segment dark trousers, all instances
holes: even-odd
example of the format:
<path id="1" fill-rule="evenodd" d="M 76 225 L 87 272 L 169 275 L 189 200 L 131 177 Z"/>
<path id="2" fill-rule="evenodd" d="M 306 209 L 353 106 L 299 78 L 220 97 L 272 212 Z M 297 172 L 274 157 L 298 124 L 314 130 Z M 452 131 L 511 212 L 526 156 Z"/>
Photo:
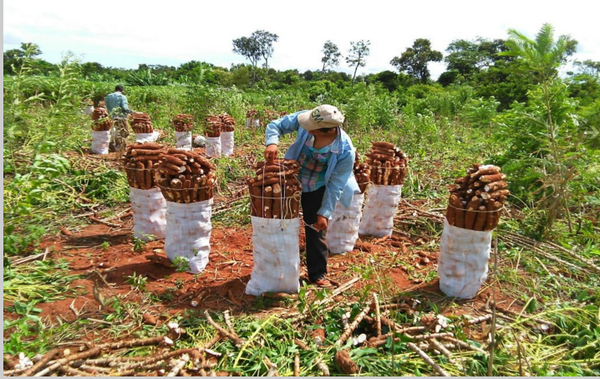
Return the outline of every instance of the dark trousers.
<path id="1" fill-rule="evenodd" d="M 317 218 L 317 213 L 321 206 L 325 190 L 325 185 L 317 190 L 312 192 L 303 192 L 301 198 L 301 202 L 303 214 L 303 219 L 305 223 L 306 249 L 306 258 L 308 275 L 310 281 L 315 281 L 323 277 L 327 274 L 327 267 L 328 249 L 326 243 L 326 230 L 319 232 L 306 225 L 311 225 L 315 223 Z"/>

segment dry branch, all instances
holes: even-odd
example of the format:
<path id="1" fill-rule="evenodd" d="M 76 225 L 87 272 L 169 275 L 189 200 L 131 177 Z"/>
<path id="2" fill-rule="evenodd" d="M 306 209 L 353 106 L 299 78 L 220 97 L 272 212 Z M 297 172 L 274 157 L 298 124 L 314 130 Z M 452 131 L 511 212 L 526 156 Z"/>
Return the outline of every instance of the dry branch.
<path id="1" fill-rule="evenodd" d="M 237 347 L 244 345 L 244 341 L 235 335 L 226 330 L 219 325 L 213 320 L 208 311 L 207 309 L 204 313 L 209 323 L 220 333 L 225 337 L 226 337 L 232 340 Z"/>
<path id="2" fill-rule="evenodd" d="M 296 353 L 294 357 L 294 375 L 295 377 L 299 377 L 300 375 L 300 358 L 298 353 Z"/>
<path id="3" fill-rule="evenodd" d="M 437 340 L 437 339 L 433 338 L 429 340 L 429 342 L 432 347 L 432 348 L 437 350 L 445 356 L 447 357 L 449 362 L 453 363 L 455 362 L 453 358 L 452 353 L 442 344 Z"/>
<path id="4" fill-rule="evenodd" d="M 169 377 L 173 377 L 178 375 L 185 365 L 186 365 L 190 358 L 188 354 L 183 354 L 180 358 L 176 360 L 171 370 L 166 376 Z"/>
<path id="5" fill-rule="evenodd" d="M 87 351 L 71 355 L 65 358 L 60 359 L 55 361 L 55 363 L 43 370 L 39 372 L 32 376 L 38 377 L 41 376 L 46 376 L 60 367 L 67 364 L 72 361 L 83 359 L 93 356 L 101 354 L 101 349 L 98 347 L 94 347 Z"/>
<path id="6" fill-rule="evenodd" d="M 533 252 L 546 258 L 578 270 L 582 270 L 590 274 L 594 272 L 600 275 L 600 268 L 584 257 L 579 256 L 575 253 L 563 248 L 557 248 L 552 244 L 533 240 L 524 236 L 509 232 L 505 232 L 498 237 L 505 242 L 530 249 Z M 581 264 L 580 266 L 564 260 L 555 256 L 548 252 L 552 250 L 563 252 L 567 254 Z"/>
<path id="7" fill-rule="evenodd" d="M 376 334 L 378 337 L 381 336 L 381 318 L 379 302 L 378 298 L 376 293 L 373 293 L 373 303 L 375 307 L 376 321 Z"/>
<path id="8" fill-rule="evenodd" d="M 442 339 L 453 343 L 461 347 L 481 353 L 487 355 L 488 353 L 484 350 L 474 346 L 450 336 L 443 336 Z"/>
<path id="9" fill-rule="evenodd" d="M 88 376 L 86 372 L 67 366 L 60 366 L 56 369 L 59 371 L 70 376 L 83 377 Z"/>
<path id="10" fill-rule="evenodd" d="M 315 364 L 319 369 L 323 375 L 324 376 L 329 376 L 330 374 L 328 367 L 323 363 L 320 357 L 315 358 Z M 300 340 L 296 339 L 294 339 L 294 343 L 298 346 L 303 350 L 308 351 L 312 351 L 305 343 Z"/>
<path id="11" fill-rule="evenodd" d="M 46 353 L 42 358 L 31 367 L 29 368 L 20 375 L 28 377 L 39 370 L 55 357 L 60 351 L 60 349 L 59 348 L 55 348 Z"/>
<path id="12" fill-rule="evenodd" d="M 344 331 L 335 344 L 341 347 L 344 343 L 365 317 L 371 309 L 371 305 L 370 304 L 364 308 L 356 317 L 348 329 Z"/>
<path id="13" fill-rule="evenodd" d="M 427 355 L 426 353 L 413 343 L 408 341 L 407 346 L 416 353 L 427 363 L 440 375 L 445 377 L 449 377 L 450 375 L 443 370 L 438 364 L 434 362 L 432 358 Z"/>
<path id="14" fill-rule="evenodd" d="M 105 350 L 116 350 L 125 348 L 154 345 L 158 345 L 164 342 L 165 336 L 159 336 L 157 337 L 153 337 L 141 339 L 128 340 L 124 341 L 115 342 L 100 344 L 95 347 Z"/>

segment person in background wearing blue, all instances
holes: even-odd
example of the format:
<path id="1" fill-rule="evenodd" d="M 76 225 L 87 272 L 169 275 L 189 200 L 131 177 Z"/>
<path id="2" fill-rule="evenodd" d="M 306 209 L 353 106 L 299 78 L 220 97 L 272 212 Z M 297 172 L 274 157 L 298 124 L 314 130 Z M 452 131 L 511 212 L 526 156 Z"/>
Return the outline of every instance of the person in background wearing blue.
<path id="1" fill-rule="evenodd" d="M 277 157 L 279 137 L 287 133 L 298 132 L 295 142 L 286 151 L 285 158 L 298 161 L 300 166 L 299 177 L 302 187 L 301 201 L 306 239 L 306 258 L 309 281 L 320 287 L 331 287 L 331 283 L 327 278 L 327 262 L 329 254 L 326 243 L 326 235 L 329 219 L 338 201 L 348 208 L 355 193 L 361 193 L 353 174 L 355 151 L 351 139 L 341 128 L 345 116 L 334 106 L 325 104 L 312 109 L 296 112 L 269 123 L 266 128 L 266 145 L 264 156 L 267 162 L 271 162 Z"/>
<path id="2" fill-rule="evenodd" d="M 128 115 L 135 112 L 129 108 L 127 98 L 124 93 L 124 89 L 122 85 L 116 85 L 114 92 L 106 96 L 105 101 L 106 107 L 109 114 L 114 121 L 114 125 L 111 131 L 111 141 L 108 148 L 112 151 L 124 151 L 126 147 L 126 139 L 129 134 L 129 126 L 127 118 Z"/>

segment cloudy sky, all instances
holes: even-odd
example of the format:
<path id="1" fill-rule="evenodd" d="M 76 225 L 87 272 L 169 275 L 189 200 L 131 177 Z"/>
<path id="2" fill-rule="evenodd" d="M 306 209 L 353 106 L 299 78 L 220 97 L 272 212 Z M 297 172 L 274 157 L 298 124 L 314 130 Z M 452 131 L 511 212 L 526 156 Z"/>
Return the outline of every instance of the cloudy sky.
<path id="1" fill-rule="evenodd" d="M 133 69 L 142 63 L 175 66 L 194 60 L 201 61 L 228 68 L 233 64 L 248 63 L 245 58 L 232 52 L 232 40 L 249 36 L 256 30 L 265 30 L 280 36 L 268 65 L 278 70 L 296 69 L 301 72 L 321 69 L 322 46 L 328 39 L 336 44 L 345 57 L 352 41 L 369 40 L 371 44 L 365 67 L 359 68 L 358 75 L 394 69 L 389 63 L 392 58 L 399 56 L 419 38 L 430 39 L 433 49 L 444 53 L 450 42 L 459 39 L 473 40 L 479 37 L 508 39 L 508 29 L 515 29 L 533 39 L 544 23 L 553 24 L 557 36 L 568 35 L 579 42 L 575 59 L 600 61 L 600 30 L 597 12 L 592 10 L 589 0 L 552 1 L 522 0 L 487 1 L 483 0 L 360 1 L 314 0 L 293 1 L 225 0 L 200 1 L 104 0 L 92 2 L 77 0 L 3 0 L 3 50 L 19 48 L 22 42 L 31 42 L 39 45 L 43 53 L 41 58 L 56 64 L 70 51 L 82 62 L 97 62 L 106 67 Z M 446 68 L 442 63 L 430 64 L 431 75 L 436 77 Z M 343 59 L 335 70 L 353 73 Z"/>

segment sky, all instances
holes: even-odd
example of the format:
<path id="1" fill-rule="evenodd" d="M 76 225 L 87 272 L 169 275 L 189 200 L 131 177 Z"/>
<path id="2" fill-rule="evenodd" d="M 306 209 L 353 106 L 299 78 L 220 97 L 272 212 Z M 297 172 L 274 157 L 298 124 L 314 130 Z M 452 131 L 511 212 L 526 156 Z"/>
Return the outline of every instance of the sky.
<path id="1" fill-rule="evenodd" d="M 271 1 L 247 0 L 174 0 L 158 2 L 154 0 L 106 0 L 91 2 L 76 0 L 3 0 L 3 51 L 19 48 L 24 41 L 38 44 L 42 52 L 41 58 L 51 63 L 59 63 L 69 52 L 82 62 L 97 62 L 106 67 L 137 69 L 139 64 L 176 66 L 194 60 L 229 69 L 233 64 L 250 63 L 243 56 L 233 53 L 232 40 L 250 36 L 254 32 L 262 29 L 280 37 L 273 45 L 274 51 L 268 65 L 277 70 L 296 69 L 300 72 L 320 70 L 323 46 L 327 40 L 336 44 L 344 58 L 351 47 L 351 42 L 370 41 L 370 50 L 365 66 L 358 69 L 357 75 L 376 73 L 396 69 L 388 62 L 399 56 L 419 38 L 430 39 L 433 49 L 446 54 L 447 47 L 453 41 L 461 39 L 473 41 L 478 37 L 489 39 L 507 39 L 509 29 L 514 29 L 533 39 L 544 23 L 549 23 L 555 28 L 555 36 L 568 35 L 579 42 L 574 59 L 600 61 L 600 29 L 597 11 L 591 9 L 590 0 L 553 1 L 523 0 L 488 1 L 484 0 L 403 0 L 339 1 L 335 0 Z M 429 63 L 429 69 L 434 79 L 445 70 L 445 63 Z M 353 69 L 342 58 L 334 70 L 353 74 Z"/>

